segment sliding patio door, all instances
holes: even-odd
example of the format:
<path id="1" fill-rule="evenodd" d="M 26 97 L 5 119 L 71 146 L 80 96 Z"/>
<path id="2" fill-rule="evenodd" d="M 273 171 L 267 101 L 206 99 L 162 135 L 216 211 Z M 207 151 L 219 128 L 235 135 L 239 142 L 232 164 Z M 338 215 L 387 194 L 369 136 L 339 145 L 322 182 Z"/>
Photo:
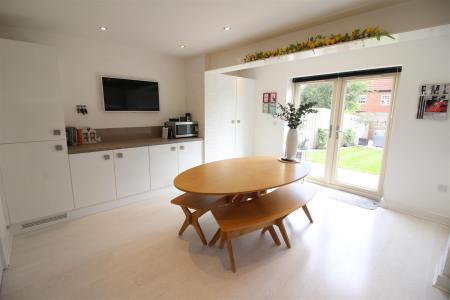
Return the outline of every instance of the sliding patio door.
<path id="1" fill-rule="evenodd" d="M 377 199 L 382 195 L 384 171 L 390 130 L 390 125 L 397 74 L 390 73 L 373 76 L 353 77 L 338 78 L 330 80 L 296 83 L 295 103 L 317 102 L 315 106 L 317 113 L 308 115 L 299 133 L 299 151 L 305 160 L 313 165 L 310 177 L 314 180 L 327 185 Z"/>

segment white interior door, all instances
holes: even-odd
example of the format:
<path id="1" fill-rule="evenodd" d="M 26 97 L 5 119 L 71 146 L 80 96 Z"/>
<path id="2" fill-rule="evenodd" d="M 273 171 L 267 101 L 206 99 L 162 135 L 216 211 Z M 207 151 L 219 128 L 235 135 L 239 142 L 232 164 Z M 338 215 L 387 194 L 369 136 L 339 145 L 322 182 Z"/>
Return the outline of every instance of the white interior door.
<path id="1" fill-rule="evenodd" d="M 0 270 L 0 274 L 4 267 L 9 267 L 10 261 L 10 257 L 12 246 L 12 235 L 8 229 L 8 224 L 9 224 L 7 212 L 6 212 L 3 200 L 4 199 L 3 192 L 2 180 L 1 175 L 1 164 L 0 166 L 0 257 L 3 268 Z"/>
<path id="2" fill-rule="evenodd" d="M 56 54 L 49 48 L 44 46 L 22 42 L 0 39 L 0 143 L 8 143 L 53 140 L 58 140 L 65 137 L 63 104 L 59 88 L 59 73 Z"/>
<path id="3" fill-rule="evenodd" d="M 236 113 L 236 124 L 235 147 L 235 156 L 238 157 L 250 156 L 253 151 L 253 137 L 254 119 L 256 99 L 255 80 L 245 78 L 237 77 L 237 90 Z"/>
<path id="4" fill-rule="evenodd" d="M 150 190 L 150 172 L 149 168 L 150 164 L 149 159 L 149 152 L 148 147 L 141 147 L 137 148 L 133 148 L 114 150 L 114 158 L 116 181 L 117 198 L 121 198 L 132 195 L 147 192 Z"/>
<path id="5" fill-rule="evenodd" d="M 235 140 L 236 118 L 236 90 L 237 86 L 236 77 L 219 74 L 205 74 L 205 161 L 208 162 L 235 157 Z"/>

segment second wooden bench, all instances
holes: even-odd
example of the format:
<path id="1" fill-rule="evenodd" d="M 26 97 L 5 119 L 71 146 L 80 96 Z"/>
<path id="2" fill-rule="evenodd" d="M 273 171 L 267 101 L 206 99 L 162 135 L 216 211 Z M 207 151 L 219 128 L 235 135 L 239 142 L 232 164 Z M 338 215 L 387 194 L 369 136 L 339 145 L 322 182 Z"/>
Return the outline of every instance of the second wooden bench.
<path id="1" fill-rule="evenodd" d="M 290 248 L 290 242 L 283 223 L 284 218 L 294 211 L 302 207 L 311 223 L 313 222 L 306 204 L 315 196 L 317 190 L 315 186 L 308 184 L 293 183 L 289 185 L 282 187 L 268 194 L 253 200 L 221 205 L 216 206 L 212 208 L 212 213 L 219 225 L 221 244 L 226 243 L 232 272 L 236 271 L 234 255 L 231 240 L 237 237 L 250 232 L 261 229 L 269 231 L 276 244 L 280 245 L 279 241 L 273 226 L 276 225 L 279 229 L 285 242 L 287 247 Z M 213 240 L 210 244 L 214 244 L 216 240 Z"/>

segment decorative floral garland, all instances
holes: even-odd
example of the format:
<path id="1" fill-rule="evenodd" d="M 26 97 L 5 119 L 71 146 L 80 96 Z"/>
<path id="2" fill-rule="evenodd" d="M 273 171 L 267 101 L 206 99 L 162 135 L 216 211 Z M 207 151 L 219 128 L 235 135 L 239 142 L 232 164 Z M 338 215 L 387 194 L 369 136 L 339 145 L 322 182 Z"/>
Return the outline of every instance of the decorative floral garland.
<path id="1" fill-rule="evenodd" d="M 289 46 L 267 51 L 261 51 L 246 55 L 243 59 L 245 63 L 249 62 L 293 53 L 317 48 L 336 44 L 346 42 L 375 37 L 379 40 L 383 35 L 392 39 L 395 38 L 387 32 L 382 30 L 378 27 L 369 27 L 363 30 L 357 29 L 353 30 L 351 33 L 339 34 L 332 34 L 329 36 L 318 35 L 314 37 L 310 37 L 307 41 L 290 44 Z"/>

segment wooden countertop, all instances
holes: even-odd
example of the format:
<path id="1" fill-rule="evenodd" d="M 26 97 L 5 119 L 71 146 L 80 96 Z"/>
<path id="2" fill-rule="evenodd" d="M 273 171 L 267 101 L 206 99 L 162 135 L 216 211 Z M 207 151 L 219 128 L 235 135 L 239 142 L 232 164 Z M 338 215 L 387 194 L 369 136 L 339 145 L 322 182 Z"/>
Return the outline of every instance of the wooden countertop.
<path id="1" fill-rule="evenodd" d="M 72 146 L 68 147 L 68 154 L 75 154 L 100 151 L 105 151 L 118 149 L 131 148 L 156 145 L 171 144 L 187 142 L 198 141 L 202 141 L 204 138 L 185 138 L 173 139 L 151 138 L 143 138 L 139 139 L 134 139 L 105 142 Z"/>

